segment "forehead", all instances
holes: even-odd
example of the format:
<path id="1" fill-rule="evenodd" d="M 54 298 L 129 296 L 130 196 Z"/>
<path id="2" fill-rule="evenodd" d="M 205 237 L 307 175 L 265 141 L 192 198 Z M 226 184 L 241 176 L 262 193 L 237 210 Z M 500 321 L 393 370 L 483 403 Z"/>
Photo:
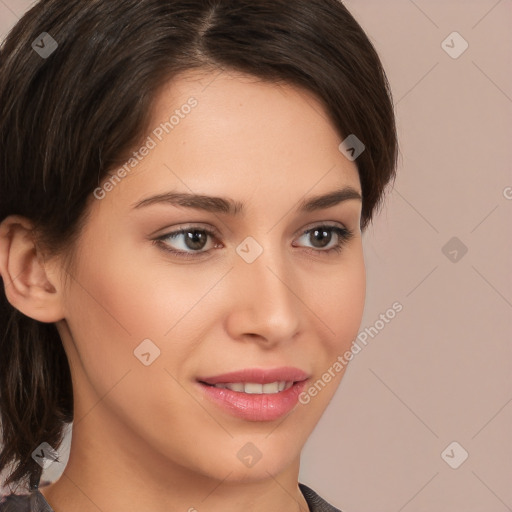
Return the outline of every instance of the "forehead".
<path id="1" fill-rule="evenodd" d="M 180 124 L 190 127 L 199 134 L 203 132 L 199 125 L 215 133 L 229 128 L 244 129 L 241 135 L 250 134 L 254 140 L 257 131 L 266 128 L 257 138 L 258 142 L 267 141 L 278 132 L 281 140 L 285 140 L 288 134 L 293 135 L 299 130 L 303 132 L 319 130 L 324 138 L 327 131 L 336 138 L 340 138 L 321 100 L 310 91 L 287 82 L 275 82 L 239 72 L 225 71 L 192 70 L 181 74 L 163 86 L 156 95 L 152 111 L 152 126 L 158 127 L 160 123 L 169 121 L 174 113 L 182 120 L 192 113 L 192 121 Z M 196 105 L 191 113 L 187 105 L 193 100 Z M 286 131 L 277 131 L 282 127 L 287 127 Z M 175 115 L 173 130 L 177 127 Z"/>
<path id="2" fill-rule="evenodd" d="M 355 163 L 346 159 L 338 148 L 342 139 L 330 120 L 321 102 L 310 92 L 286 83 L 272 83 L 243 73 L 209 72 L 196 70 L 179 76 L 161 88 L 154 101 L 148 135 L 141 147 L 148 146 L 143 157 L 137 160 L 122 184 L 127 200 L 133 203 L 145 195 L 177 190 L 208 195 L 229 196 L 238 201 L 253 196 L 256 191 L 265 191 L 258 198 L 259 202 L 296 201 L 311 191 L 311 196 L 348 185 L 361 192 L 358 172 Z"/>

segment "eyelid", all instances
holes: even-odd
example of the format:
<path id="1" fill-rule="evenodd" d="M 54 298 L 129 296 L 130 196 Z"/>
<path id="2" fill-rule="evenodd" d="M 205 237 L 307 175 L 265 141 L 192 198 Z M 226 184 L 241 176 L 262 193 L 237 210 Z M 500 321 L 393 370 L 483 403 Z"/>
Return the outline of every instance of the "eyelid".
<path id="1" fill-rule="evenodd" d="M 299 235 L 303 235 L 308 232 L 315 228 L 320 227 L 332 227 L 341 228 L 350 231 L 344 224 L 337 221 L 320 221 L 314 222 L 309 224 L 302 228 L 296 233 Z"/>
<path id="2" fill-rule="evenodd" d="M 188 223 L 183 223 L 166 227 L 165 228 L 161 228 L 149 234 L 147 238 L 160 238 L 167 237 L 178 231 L 186 229 L 189 230 L 202 230 L 210 232 L 219 239 L 222 236 L 218 229 L 213 226 L 209 224 L 204 224 L 200 222 L 190 222 Z M 163 234 L 157 234 L 161 232 Z"/>

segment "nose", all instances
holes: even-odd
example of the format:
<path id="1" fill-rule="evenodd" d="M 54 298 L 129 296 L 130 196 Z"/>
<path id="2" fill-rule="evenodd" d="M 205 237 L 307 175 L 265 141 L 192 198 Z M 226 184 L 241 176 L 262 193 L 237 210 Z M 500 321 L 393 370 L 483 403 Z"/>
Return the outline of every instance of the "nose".
<path id="1" fill-rule="evenodd" d="M 293 268 L 279 249 L 272 250 L 265 248 L 260 256 L 253 263 L 248 263 L 241 257 L 236 257 L 235 266 L 230 274 L 232 290 L 229 312 L 227 318 L 227 330 L 233 339 L 258 341 L 263 347 L 270 348 L 281 343 L 292 343 L 301 328 L 301 320 L 304 316 L 304 306 L 299 297 L 301 293 L 300 283 L 294 276 Z"/>

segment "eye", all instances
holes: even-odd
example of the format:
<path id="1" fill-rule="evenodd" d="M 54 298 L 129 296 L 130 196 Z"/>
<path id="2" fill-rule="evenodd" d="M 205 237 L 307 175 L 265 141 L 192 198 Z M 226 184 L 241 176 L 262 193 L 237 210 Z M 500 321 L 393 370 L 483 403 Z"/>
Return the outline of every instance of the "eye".
<path id="1" fill-rule="evenodd" d="M 161 247 L 165 250 L 171 253 L 184 258 L 197 257 L 192 253 L 204 254 L 210 252 L 209 250 L 203 250 L 209 238 L 215 237 L 215 233 L 213 231 L 195 226 L 196 227 L 185 228 L 163 235 L 154 240 L 153 242 Z M 180 246 L 177 250 L 168 242 L 176 240 L 180 241 L 176 245 Z"/>
<path id="2" fill-rule="evenodd" d="M 321 253 L 331 253 L 331 251 L 340 252 L 345 244 L 353 237 L 354 233 L 349 229 L 342 227 L 330 225 L 320 225 L 304 231 L 300 238 L 305 238 L 312 241 L 315 250 L 308 252 Z M 332 236 L 334 232 L 335 237 Z"/>
<path id="3" fill-rule="evenodd" d="M 188 228 L 183 228 L 163 235 L 153 240 L 153 243 L 168 252 L 179 257 L 190 259 L 200 257 L 211 252 L 212 248 L 204 250 L 207 245 L 209 238 L 214 238 L 218 235 L 210 230 L 196 226 L 192 226 Z M 353 237 L 354 233 L 348 229 L 340 226 L 324 225 L 320 225 L 303 231 L 299 239 L 304 238 L 312 241 L 314 247 L 307 252 L 326 254 L 334 251 L 339 253 L 347 242 Z M 220 244 L 214 244 L 215 249 L 223 246 Z"/>

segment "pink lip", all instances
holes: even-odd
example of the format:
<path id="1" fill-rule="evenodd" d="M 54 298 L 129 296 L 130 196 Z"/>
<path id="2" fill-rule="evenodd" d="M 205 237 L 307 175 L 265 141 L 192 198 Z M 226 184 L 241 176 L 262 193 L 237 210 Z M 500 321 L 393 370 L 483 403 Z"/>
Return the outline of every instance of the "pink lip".
<path id="1" fill-rule="evenodd" d="M 268 369 L 250 368 L 209 377 L 199 378 L 196 380 L 209 384 L 248 382 L 264 384 L 279 381 L 291 381 L 296 382 L 306 380 L 309 376 L 307 373 L 297 368 L 291 367 L 280 367 L 278 368 Z"/>
<path id="2" fill-rule="evenodd" d="M 202 392 L 214 403 L 228 413 L 249 421 L 270 421 L 275 420 L 289 413 L 297 404 L 299 396 L 307 384 L 308 374 L 296 368 L 290 367 L 282 367 L 273 369 L 247 369 L 215 376 L 197 379 Z M 248 382 L 264 384 L 278 381 L 291 381 L 295 382 L 290 388 L 281 392 L 272 394 L 252 394 L 234 391 L 224 388 L 216 388 L 210 384 Z"/>

